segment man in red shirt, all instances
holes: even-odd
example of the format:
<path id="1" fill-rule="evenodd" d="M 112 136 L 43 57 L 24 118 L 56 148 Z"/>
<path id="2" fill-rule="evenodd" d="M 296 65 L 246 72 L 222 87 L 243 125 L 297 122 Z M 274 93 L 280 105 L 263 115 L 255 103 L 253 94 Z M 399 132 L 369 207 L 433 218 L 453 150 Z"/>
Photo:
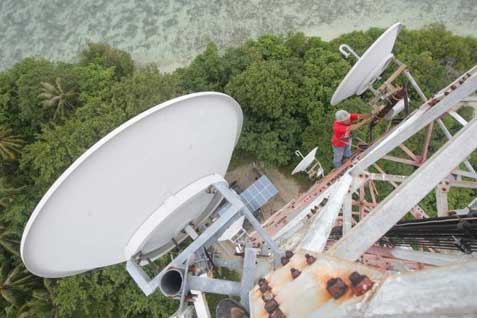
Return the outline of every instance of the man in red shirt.
<path id="1" fill-rule="evenodd" d="M 367 123 L 367 119 L 371 116 L 368 114 L 351 114 L 344 110 L 338 110 L 335 115 L 335 120 L 333 124 L 333 135 L 331 140 L 333 149 L 333 163 L 336 168 L 341 166 L 343 158 L 346 159 L 352 156 L 351 146 L 352 142 L 352 131 L 359 129 L 362 126 Z M 352 123 L 357 122 L 356 125 Z"/>

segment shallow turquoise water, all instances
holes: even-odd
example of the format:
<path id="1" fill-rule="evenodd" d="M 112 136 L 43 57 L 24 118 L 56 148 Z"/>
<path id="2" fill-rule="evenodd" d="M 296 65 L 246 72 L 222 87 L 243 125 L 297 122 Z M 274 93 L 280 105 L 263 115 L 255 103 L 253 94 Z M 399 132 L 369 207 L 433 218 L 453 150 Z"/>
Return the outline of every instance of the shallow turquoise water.
<path id="1" fill-rule="evenodd" d="M 381 1 L 359 0 L 278 0 L 272 1 L 194 0 L 75 0 L 0 0 L 0 69 L 5 69 L 26 56 L 40 56 L 58 60 L 71 61 L 88 41 L 101 41 L 130 52 L 135 60 L 143 63 L 156 62 L 166 71 L 184 64 L 205 47 L 209 40 L 215 41 L 220 47 L 237 45 L 247 37 L 256 36 L 263 32 L 280 33 L 291 31 L 302 31 L 309 35 L 316 35 L 329 39 L 343 33 L 358 29 L 366 29 L 372 26 L 386 27 L 397 21 L 402 21 L 407 27 L 416 28 L 435 22 L 446 24 L 447 28 L 461 35 L 477 35 L 477 0 L 417 0 Z"/>

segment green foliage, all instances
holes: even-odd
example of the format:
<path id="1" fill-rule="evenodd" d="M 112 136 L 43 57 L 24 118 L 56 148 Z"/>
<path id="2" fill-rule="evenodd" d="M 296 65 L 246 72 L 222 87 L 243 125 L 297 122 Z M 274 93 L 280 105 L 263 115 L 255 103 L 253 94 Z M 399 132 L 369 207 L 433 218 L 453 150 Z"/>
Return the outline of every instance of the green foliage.
<path id="1" fill-rule="evenodd" d="M 180 76 L 181 74 L 182 84 L 186 91 L 190 92 L 205 91 L 223 91 L 224 81 L 224 64 L 222 59 L 220 58 L 217 46 L 213 43 L 209 43 L 204 53 L 198 55 L 186 69 L 179 70 Z"/>
<path id="2" fill-rule="evenodd" d="M 235 98 L 241 105 L 245 113 L 246 119 L 243 129 L 241 142 L 238 149 L 256 154 L 259 159 L 272 163 L 284 164 L 288 162 L 289 154 L 296 146 L 300 127 L 299 120 L 293 116 L 295 112 L 298 98 L 298 86 L 290 80 L 288 71 L 282 67 L 278 61 L 266 61 L 252 64 L 242 73 L 233 78 L 226 87 L 226 92 Z"/>
<path id="3" fill-rule="evenodd" d="M 102 66 L 106 68 L 113 68 L 114 76 L 119 79 L 120 78 L 130 76 L 134 71 L 134 63 L 129 53 L 116 49 L 104 43 L 88 43 L 88 47 L 80 53 L 80 64 L 84 65 L 93 64 Z"/>
<path id="4" fill-rule="evenodd" d="M 64 170 L 87 149 L 123 122 L 159 103 L 189 92 L 214 90 L 226 92 L 239 102 L 244 112 L 243 130 L 233 158 L 254 158 L 284 169 L 297 162 L 293 152 L 298 149 L 305 153 L 318 145 L 318 155 L 326 170 L 331 169 L 332 150 L 330 144 L 334 112 L 339 108 L 358 113 L 369 112 L 368 105 L 360 98 L 350 98 L 333 108 L 329 103 L 333 93 L 353 62 L 342 58 L 337 49 L 339 44 L 348 42 L 360 55 L 382 33 L 381 29 L 374 28 L 364 32 L 351 32 L 329 42 L 299 33 L 284 35 L 265 35 L 247 41 L 238 47 L 225 49 L 222 53 L 213 42 L 186 67 L 177 70 L 171 74 L 161 74 L 154 65 L 136 69 L 129 54 L 106 45 L 90 43 L 81 53 L 77 64 L 55 63 L 41 59 L 27 58 L 0 75 L 0 243 L 0 261 L 2 272 L 0 279 L 0 317 L 169 317 L 178 305 L 157 293 L 147 298 L 138 289 L 120 265 L 60 280 L 40 280 L 25 273 L 18 255 L 18 241 L 28 218 L 41 197 Z M 477 39 L 454 36 L 438 24 L 422 30 L 402 30 L 395 48 L 396 57 L 408 65 L 427 95 L 431 95 L 477 62 Z M 458 208 L 475 196 L 475 191 L 452 191 L 448 194 L 450 208 Z M 384 161 L 383 169 L 406 175 L 412 173 L 412 167 Z M 406 144 L 414 153 L 420 153 L 425 134 L 420 133 Z M 435 213 L 435 197 L 431 193 L 420 204 L 430 214 Z M 431 153 L 445 142 L 444 136 L 437 131 L 431 145 Z M 382 197 L 393 189 L 390 185 L 376 184 Z M 453 134 L 459 127 L 455 121 L 443 119 Z M 366 139 L 366 129 L 354 133 L 354 139 Z M 376 135 L 387 129 L 386 124 L 376 127 Z M 471 115 L 465 108 L 460 114 L 469 120 Z M 398 148 L 391 154 L 405 156 Z M 477 155 L 469 159 L 476 165 Z M 46 103 L 52 107 L 42 107 Z"/>
<path id="5" fill-rule="evenodd" d="M 123 266 L 114 266 L 106 269 L 91 272 L 60 280 L 57 285 L 54 301 L 59 311 L 61 317 L 109 317 L 113 318 L 120 317 L 169 317 L 177 307 L 178 303 L 169 301 L 159 293 L 155 293 L 147 298 L 131 279 Z"/>

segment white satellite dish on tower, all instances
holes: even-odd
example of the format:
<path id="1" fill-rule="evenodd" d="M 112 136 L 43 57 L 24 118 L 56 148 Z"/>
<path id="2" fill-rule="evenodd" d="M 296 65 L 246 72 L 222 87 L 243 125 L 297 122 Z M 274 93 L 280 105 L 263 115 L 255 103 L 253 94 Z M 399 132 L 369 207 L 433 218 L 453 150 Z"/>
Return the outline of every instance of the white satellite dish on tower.
<path id="1" fill-rule="evenodd" d="M 351 50 L 354 55 L 359 58 L 352 68 L 347 74 L 336 90 L 332 97 L 331 102 L 332 105 L 336 105 L 347 98 L 354 95 L 360 95 L 366 91 L 382 73 L 393 59 L 392 50 L 398 34 L 402 26 L 401 23 L 396 23 L 385 31 L 366 51 L 361 57 L 358 56 Z M 344 46 L 349 50 L 351 49 L 347 46 Z"/>
<path id="2" fill-rule="evenodd" d="M 299 150 L 295 151 L 295 154 L 302 159 L 294 169 L 291 174 L 294 175 L 300 172 L 306 172 L 311 179 L 318 178 L 324 174 L 324 171 L 322 167 L 320 162 L 316 158 L 316 154 L 318 147 L 313 148 L 305 157 Z"/>
<path id="3" fill-rule="evenodd" d="M 157 257 L 187 237 L 183 230 L 190 224 L 197 225 L 207 217 L 214 208 L 213 194 L 206 191 L 210 185 L 222 182 L 242 126 L 242 113 L 239 104 L 229 96 L 220 93 L 206 92 L 180 97 L 151 108 L 121 125 L 95 144 L 74 162 L 55 182 L 37 205 L 25 228 L 21 243 L 21 256 L 28 270 L 37 275 L 45 277 L 61 277 L 126 261 L 136 253 L 147 253 L 155 249 Z"/>

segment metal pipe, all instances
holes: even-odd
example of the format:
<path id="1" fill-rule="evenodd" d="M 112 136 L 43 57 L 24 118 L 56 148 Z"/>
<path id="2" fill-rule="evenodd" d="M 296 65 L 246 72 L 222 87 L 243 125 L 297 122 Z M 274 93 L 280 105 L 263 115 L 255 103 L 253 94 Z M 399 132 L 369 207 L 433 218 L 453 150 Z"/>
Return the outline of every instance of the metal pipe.
<path id="1" fill-rule="evenodd" d="M 159 286 L 161 291 L 165 296 L 172 297 L 176 296 L 180 294 L 182 288 L 184 275 L 184 271 L 180 269 L 175 268 L 171 268 L 165 272 L 162 276 L 160 280 Z"/>
<path id="2" fill-rule="evenodd" d="M 409 71 L 406 69 L 403 73 L 408 79 L 413 87 L 416 91 L 420 97 L 423 102 L 425 102 L 428 100 L 427 98 L 415 80 Z"/>
<path id="3" fill-rule="evenodd" d="M 236 296 L 240 296 L 241 290 L 241 284 L 237 282 L 215 279 L 208 278 L 196 276 L 188 276 L 189 286 L 191 290 L 196 290 L 208 293 L 220 294 L 225 295 Z"/>

